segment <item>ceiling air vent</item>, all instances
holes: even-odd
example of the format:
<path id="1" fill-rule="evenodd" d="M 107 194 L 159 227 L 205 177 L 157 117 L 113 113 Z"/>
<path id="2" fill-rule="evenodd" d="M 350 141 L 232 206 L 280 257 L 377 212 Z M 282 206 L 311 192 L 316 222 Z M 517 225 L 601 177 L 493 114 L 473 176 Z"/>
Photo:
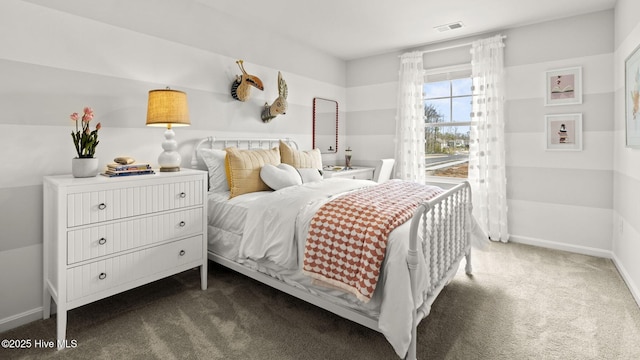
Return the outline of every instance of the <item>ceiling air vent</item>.
<path id="1" fill-rule="evenodd" d="M 451 30 L 458 29 L 463 27 L 463 23 L 461 21 L 457 21 L 459 22 L 456 22 L 444 25 L 436 26 L 435 29 L 439 32 L 443 32 Z"/>

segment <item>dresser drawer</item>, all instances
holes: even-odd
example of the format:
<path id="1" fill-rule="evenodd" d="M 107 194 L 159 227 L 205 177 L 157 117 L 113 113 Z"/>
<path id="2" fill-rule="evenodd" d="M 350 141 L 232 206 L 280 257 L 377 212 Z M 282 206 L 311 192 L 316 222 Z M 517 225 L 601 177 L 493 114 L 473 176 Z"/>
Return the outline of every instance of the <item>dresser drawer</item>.
<path id="1" fill-rule="evenodd" d="M 67 194 L 67 226 L 72 227 L 113 220 L 163 211 L 198 205 L 202 205 L 203 197 L 202 190 L 203 186 L 201 180 L 153 184 L 83 192 L 76 192 Z"/>
<path id="2" fill-rule="evenodd" d="M 355 168 L 336 171 L 325 171 L 323 175 L 324 178 L 330 178 L 334 177 L 352 179 L 373 180 L 374 168 L 368 168 L 363 167 L 359 168 Z"/>
<path id="3" fill-rule="evenodd" d="M 66 273 L 67 289 L 67 301 L 72 301 L 87 296 L 105 291 L 170 269 L 202 259 L 203 239 L 202 234 L 193 237 L 157 246 L 75 267 L 69 268 Z"/>
<path id="4" fill-rule="evenodd" d="M 167 240 L 181 238 L 202 232 L 203 222 L 202 207 L 192 209 L 182 210 L 129 220 L 107 223 L 103 225 L 96 225 L 76 230 L 68 231 L 67 236 L 67 264 L 71 265 L 83 261 L 120 252 L 155 243 L 159 243 Z"/>
<path id="5" fill-rule="evenodd" d="M 349 176 L 352 179 L 371 180 L 373 180 L 373 171 L 360 171 L 355 173 L 354 173 Z"/>

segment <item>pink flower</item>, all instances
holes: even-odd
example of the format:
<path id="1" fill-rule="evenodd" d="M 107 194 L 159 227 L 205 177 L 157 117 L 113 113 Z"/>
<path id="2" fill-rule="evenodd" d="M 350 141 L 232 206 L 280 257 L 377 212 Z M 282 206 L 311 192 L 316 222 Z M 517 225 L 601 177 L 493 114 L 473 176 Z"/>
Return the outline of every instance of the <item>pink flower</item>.
<path id="1" fill-rule="evenodd" d="M 71 134 L 74 145 L 79 158 L 93 158 L 96 147 L 99 143 L 98 138 L 98 130 L 102 128 L 100 122 L 96 125 L 95 130 L 91 131 L 90 126 L 90 122 L 94 117 L 93 109 L 89 107 L 84 107 L 82 117 L 77 113 L 70 114 L 70 118 L 75 122 L 75 130 Z M 81 119 L 81 122 L 77 121 Z"/>
<path id="2" fill-rule="evenodd" d="M 84 113 L 82 117 L 82 121 L 85 123 L 87 123 L 89 122 L 93 119 L 94 115 L 92 108 L 89 107 L 85 107 L 84 109 Z"/>

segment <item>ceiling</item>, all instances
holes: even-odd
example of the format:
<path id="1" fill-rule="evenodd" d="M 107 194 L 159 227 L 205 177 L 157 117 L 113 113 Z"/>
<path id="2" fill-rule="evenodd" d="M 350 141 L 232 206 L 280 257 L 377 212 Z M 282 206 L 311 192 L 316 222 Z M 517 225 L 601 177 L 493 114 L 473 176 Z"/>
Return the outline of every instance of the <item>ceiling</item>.
<path id="1" fill-rule="evenodd" d="M 310 2 L 297 0 L 246 0 L 232 1 L 210 0 L 195 0 L 218 11 L 237 17 L 249 18 L 264 29 L 306 44 L 345 60 L 411 48 L 481 33 L 614 8 L 616 0 L 392 0 L 326 0 Z M 434 27 L 461 21 L 465 27 L 444 32 L 437 31 Z"/>

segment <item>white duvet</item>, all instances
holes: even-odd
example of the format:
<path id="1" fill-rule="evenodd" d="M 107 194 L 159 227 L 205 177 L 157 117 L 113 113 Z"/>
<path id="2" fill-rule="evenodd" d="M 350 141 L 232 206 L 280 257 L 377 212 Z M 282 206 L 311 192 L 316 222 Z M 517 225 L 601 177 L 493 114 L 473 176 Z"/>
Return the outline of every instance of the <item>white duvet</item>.
<path id="1" fill-rule="evenodd" d="M 251 260 L 257 263 L 268 263 L 270 269 L 279 268 L 295 283 L 312 284 L 299 270 L 299 264 L 303 264 L 304 244 L 311 219 L 320 205 L 345 192 L 377 184 L 366 180 L 358 180 L 333 178 L 317 182 L 289 187 L 253 198 L 246 212 L 246 220 L 238 251 L 238 261 Z M 383 269 L 373 298 L 366 305 L 351 295 L 341 295 L 353 298 L 345 300 L 351 305 L 358 304 L 368 313 L 378 315 L 378 326 L 399 356 L 404 357 L 409 346 L 411 334 L 411 313 L 415 303 L 422 304 L 423 298 L 419 295 L 417 299 L 412 299 L 407 261 L 409 238 L 409 221 L 390 233 Z M 418 269 L 418 284 L 421 295 L 426 287 L 426 267 L 422 253 L 418 251 L 420 258 Z M 326 290 L 336 292 L 339 290 Z"/>

